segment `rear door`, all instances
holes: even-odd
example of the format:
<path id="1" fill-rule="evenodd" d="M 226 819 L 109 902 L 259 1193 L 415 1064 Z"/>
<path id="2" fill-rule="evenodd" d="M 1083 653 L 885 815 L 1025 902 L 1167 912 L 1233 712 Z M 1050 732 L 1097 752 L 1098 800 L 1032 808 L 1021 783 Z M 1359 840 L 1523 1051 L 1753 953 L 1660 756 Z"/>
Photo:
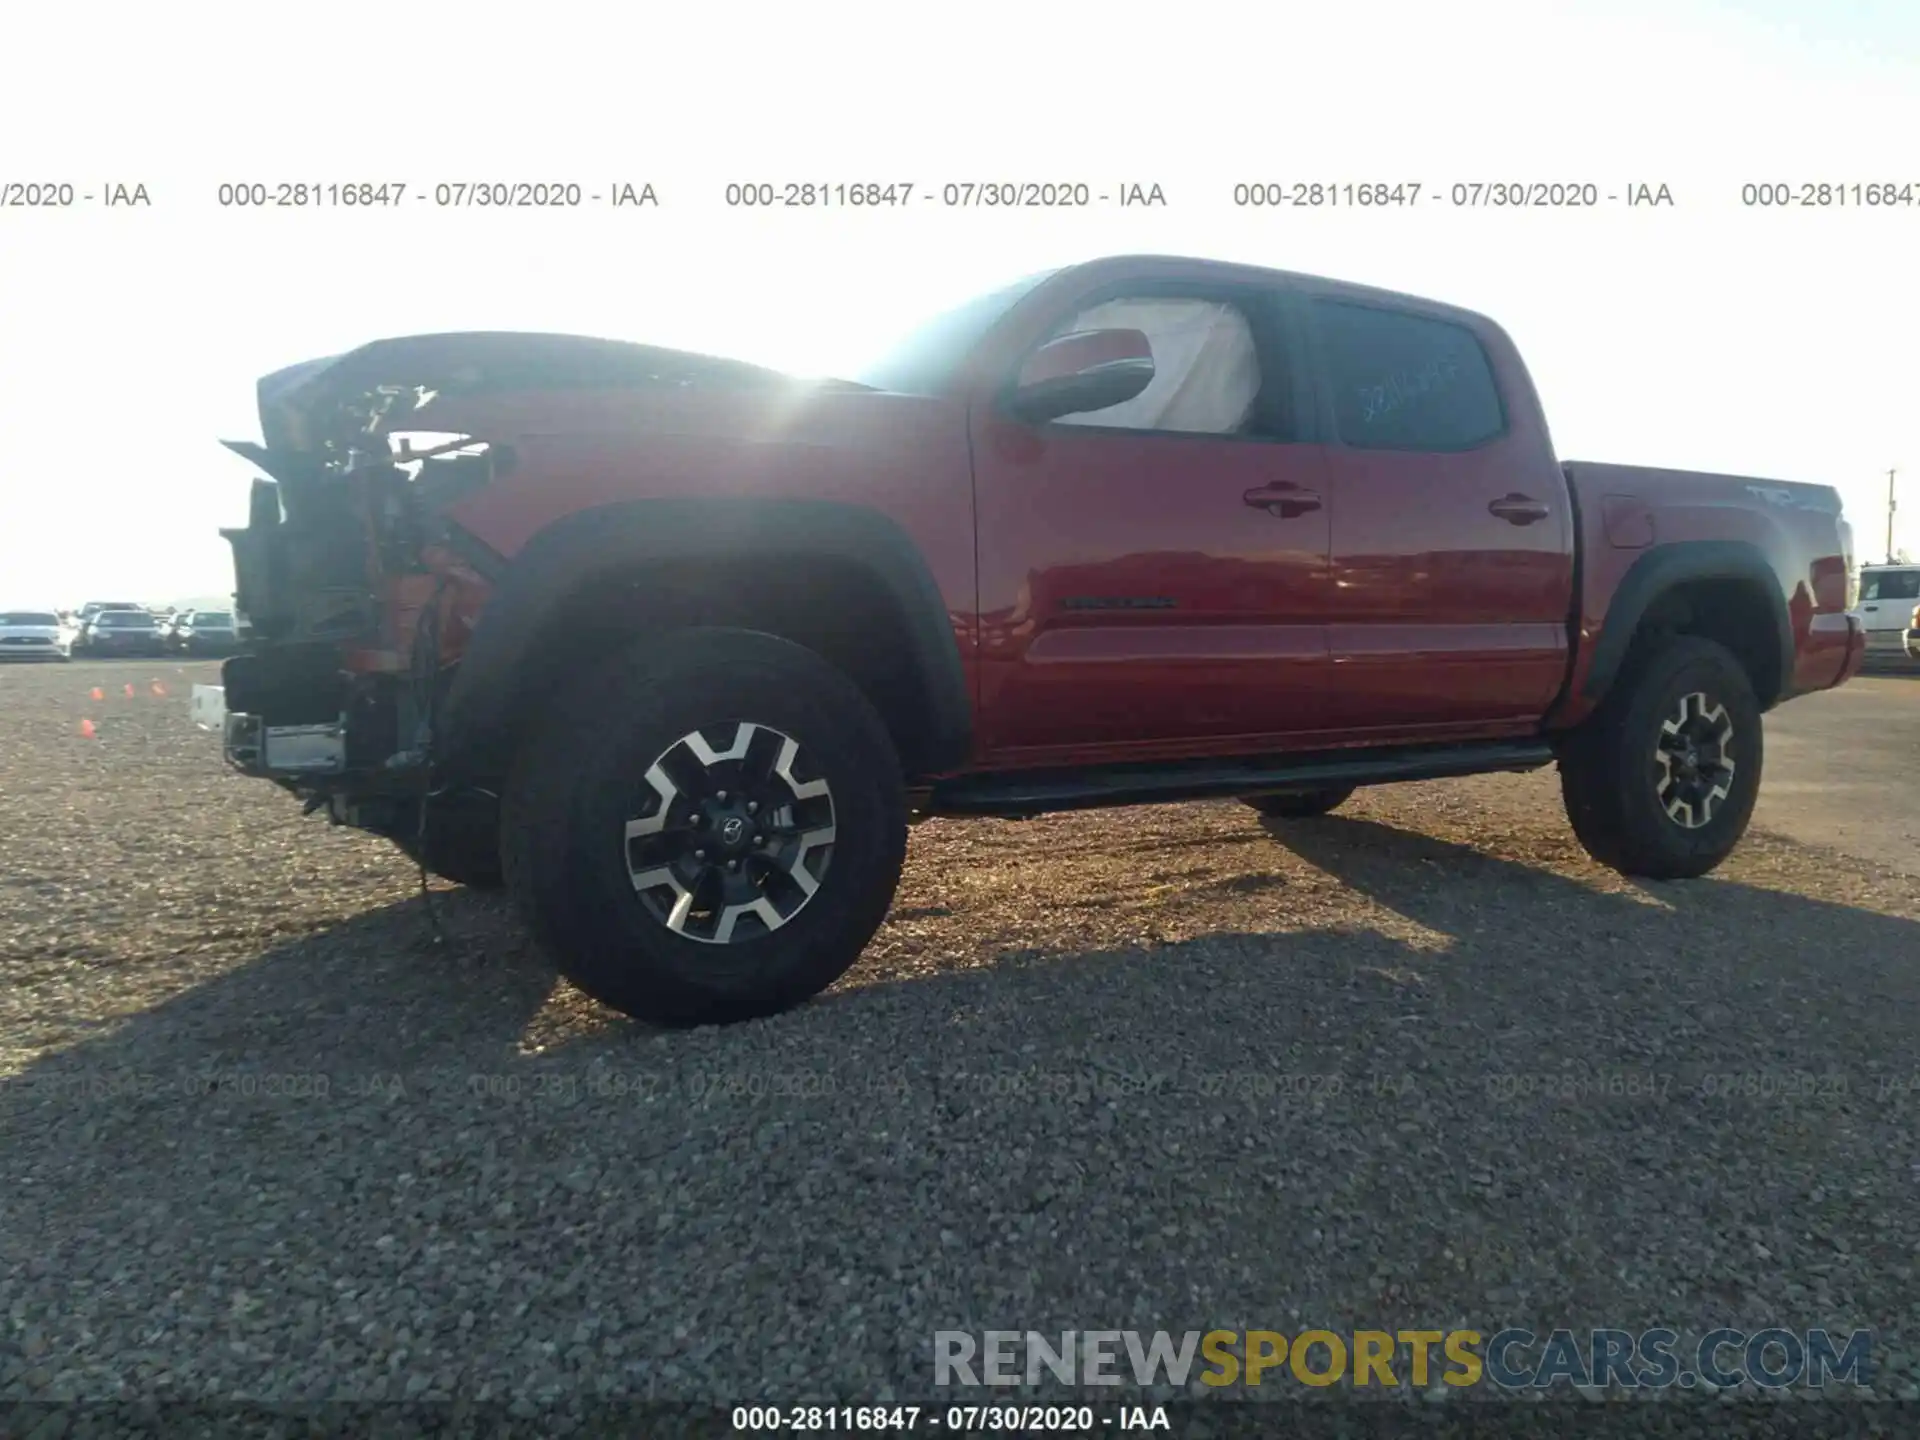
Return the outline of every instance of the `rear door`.
<path id="1" fill-rule="evenodd" d="M 982 629 L 982 711 L 988 749 L 1004 764 L 1258 748 L 1318 727 L 1324 678 L 1328 535 L 1320 448 L 1301 426 L 1312 395 L 1293 324 L 1270 289 L 1253 284 L 1145 280 L 1109 284 L 1055 301 L 1001 380 L 1010 380 L 1038 344 L 1069 331 L 1111 327 L 1142 330 L 1155 354 L 1156 378 L 1136 401 L 1043 425 L 1014 419 L 990 398 L 976 403 L 972 417 Z"/>
<path id="2" fill-rule="evenodd" d="M 1890 566 L 1861 570 L 1860 607 L 1868 633 L 1869 646 L 1871 650 L 1905 654 L 1905 634 L 1911 627 L 1915 608 L 1920 605 L 1920 566 Z"/>
<path id="3" fill-rule="evenodd" d="M 1516 353 L 1496 331 L 1492 347 L 1458 315 L 1419 305 L 1315 295 L 1307 306 L 1321 376 L 1331 523 L 1330 724 L 1377 740 L 1432 739 L 1534 722 L 1547 710 L 1565 678 L 1574 569 L 1571 500 Z"/>

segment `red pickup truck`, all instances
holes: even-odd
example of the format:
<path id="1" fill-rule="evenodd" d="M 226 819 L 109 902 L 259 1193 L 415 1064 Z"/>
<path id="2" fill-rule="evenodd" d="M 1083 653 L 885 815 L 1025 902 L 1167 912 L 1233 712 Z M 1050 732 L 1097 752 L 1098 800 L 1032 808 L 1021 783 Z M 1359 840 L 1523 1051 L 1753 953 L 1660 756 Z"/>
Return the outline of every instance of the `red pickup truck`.
<path id="1" fill-rule="evenodd" d="M 1363 785 L 1557 765 L 1574 832 L 1596 859 L 1632 875 L 1687 878 L 1713 869 L 1744 833 L 1760 782 L 1763 711 L 1854 675 L 1865 639 L 1850 606 L 1851 534 L 1828 486 L 1557 460 L 1522 358 L 1497 324 L 1448 305 L 1302 275 L 1189 259 L 1131 256 L 1038 274 L 929 322 L 864 375 L 825 382 L 656 347 L 564 336 L 484 333 L 397 338 L 272 374 L 258 384 L 264 444 L 228 442 L 257 465 L 249 525 L 228 535 L 252 639 L 198 706 L 222 726 L 229 763 L 282 784 L 336 820 L 389 835 L 426 867 L 469 884 L 506 883 L 567 976 L 614 1007 L 665 1024 L 768 1015 L 820 992 L 851 965 L 888 912 L 913 820 L 1229 797 L 1271 816 L 1320 816 Z"/>

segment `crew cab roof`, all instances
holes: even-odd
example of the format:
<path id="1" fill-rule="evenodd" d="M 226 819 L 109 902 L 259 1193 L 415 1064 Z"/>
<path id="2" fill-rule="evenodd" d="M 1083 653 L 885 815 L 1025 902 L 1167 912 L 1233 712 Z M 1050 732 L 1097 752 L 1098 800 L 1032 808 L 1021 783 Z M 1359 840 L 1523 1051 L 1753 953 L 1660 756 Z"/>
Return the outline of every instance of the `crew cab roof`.
<path id="1" fill-rule="evenodd" d="M 1417 309 L 1440 318 L 1450 318 L 1477 326 L 1495 326 L 1494 320 L 1482 313 L 1427 297 L 1308 273 L 1243 263 L 1156 253 L 1140 253 L 1103 257 L 1070 266 L 1059 272 L 1084 278 L 1109 268 L 1132 275 L 1143 271 L 1165 271 L 1167 279 L 1211 277 L 1251 284 L 1284 285 L 1321 298 Z"/>

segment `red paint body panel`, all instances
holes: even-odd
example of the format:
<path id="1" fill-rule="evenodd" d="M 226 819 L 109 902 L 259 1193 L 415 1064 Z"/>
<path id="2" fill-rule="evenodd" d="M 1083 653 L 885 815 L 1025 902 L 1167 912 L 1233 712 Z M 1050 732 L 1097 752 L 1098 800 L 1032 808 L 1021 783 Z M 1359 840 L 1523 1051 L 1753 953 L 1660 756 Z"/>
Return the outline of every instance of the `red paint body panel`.
<path id="1" fill-rule="evenodd" d="M 1794 664 L 1786 689 L 1789 696 L 1832 687 L 1852 675 L 1844 666 L 1853 642 L 1847 612 L 1847 537 L 1836 496 L 1822 487 L 1792 486 L 1746 477 L 1575 462 L 1566 467 L 1576 505 L 1585 513 L 1599 513 L 1609 496 L 1632 496 L 1645 504 L 1661 546 L 1692 540 L 1748 541 L 1766 557 L 1779 584 L 1793 632 Z M 1607 545 L 1603 539 L 1583 553 L 1575 664 L 1568 696 L 1548 718 L 1553 727 L 1575 724 L 1597 703 L 1583 694 L 1596 642 L 1624 575 L 1645 551 Z"/>
<path id="2" fill-rule="evenodd" d="M 1718 475 L 1558 462 L 1532 381 L 1510 339 L 1491 320 L 1444 305 L 1303 276 L 1165 256 L 1107 259 L 1057 272 L 1017 301 L 925 396 L 825 387 L 584 390 L 448 396 L 407 415 L 405 428 L 467 434 L 512 447 L 514 471 L 450 505 L 447 516 L 508 561 L 548 525 L 589 507 L 642 498 L 763 495 L 843 502 L 884 512 L 907 533 L 939 589 L 975 706 L 973 769 L 1192 757 L 1336 746 L 1523 736 L 1575 725 L 1596 703 L 1584 691 L 1615 596 L 1635 561 L 1687 540 L 1746 541 L 1767 559 L 1794 627 L 1790 694 L 1840 684 L 1857 669 L 1864 635 L 1846 612 L 1848 536 L 1831 489 Z M 1039 345 L 1081 307 L 1129 286 L 1173 282 L 1271 295 L 1276 315 L 1325 297 L 1405 310 L 1467 327 L 1484 350 L 1507 412 L 1505 433 L 1478 448 L 1449 454 L 1350 449 L 1338 442 L 1317 348 L 1304 343 L 1298 357 L 1312 421 L 1285 441 L 1030 424 L 1005 414 L 998 399 Z M 358 663 L 378 668 L 402 651 L 432 588 L 408 579 L 388 596 L 394 632 Z M 452 652 L 485 606 L 485 584 L 444 555 L 435 567 L 455 579 L 443 627 Z"/>
<path id="3" fill-rule="evenodd" d="M 1243 501 L 1246 490 L 1289 482 L 1311 487 L 1320 469 L 1320 447 L 1225 439 L 1126 434 L 1061 427 L 1042 434 L 989 415 L 976 418 L 974 434 L 982 605 L 982 712 L 985 749 L 1011 758 L 1036 749 L 1259 737 L 1258 743 L 1324 727 L 1327 524 L 1324 510 L 1282 520 Z M 1118 602 L 1164 603 L 1163 608 L 1118 608 Z"/>
<path id="4" fill-rule="evenodd" d="M 508 440 L 519 456 L 516 474 L 447 508 L 448 517 L 509 559 L 547 525 L 579 510 L 624 500 L 685 496 L 794 495 L 873 506 L 901 524 L 924 559 L 945 602 L 973 693 L 977 694 L 972 485 L 964 408 L 953 401 L 865 392 L 812 393 L 804 404 L 767 406 L 763 397 L 694 392 L 661 396 L 626 393 L 516 397 L 457 408 L 430 405 L 414 418 L 418 425 Z"/>

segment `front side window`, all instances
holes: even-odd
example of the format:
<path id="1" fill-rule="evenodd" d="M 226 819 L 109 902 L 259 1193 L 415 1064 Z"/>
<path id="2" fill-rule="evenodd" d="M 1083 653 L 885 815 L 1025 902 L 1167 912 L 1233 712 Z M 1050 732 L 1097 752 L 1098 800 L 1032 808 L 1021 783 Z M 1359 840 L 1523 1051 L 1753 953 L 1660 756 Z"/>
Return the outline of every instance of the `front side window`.
<path id="1" fill-rule="evenodd" d="M 53 627 L 59 625 L 58 616 L 48 612 L 8 612 L 0 614 L 0 626 L 39 627 Z"/>
<path id="2" fill-rule="evenodd" d="M 1505 417 L 1497 384 L 1479 339 L 1463 326 L 1408 313 L 1347 303 L 1318 301 L 1314 306 L 1333 397 L 1337 432 L 1343 444 L 1357 448 L 1438 451 L 1463 451 L 1488 442 L 1505 432 Z"/>
<path id="3" fill-rule="evenodd" d="M 1868 572 L 1862 575 L 1861 601 L 1866 602 L 1906 600 L 1920 600 L 1920 569 Z"/>
<path id="4" fill-rule="evenodd" d="M 1125 298 L 1107 301 L 1079 312 L 1055 332 L 1055 336 L 1097 329 L 1132 329 L 1146 335 L 1154 363 L 1154 377 L 1143 392 L 1133 399 L 1104 409 L 1061 417 L 1059 423 L 1104 427 L 1219 435 L 1248 434 L 1254 427 L 1262 381 L 1257 343 L 1245 313 L 1231 303 L 1189 298 Z"/>

